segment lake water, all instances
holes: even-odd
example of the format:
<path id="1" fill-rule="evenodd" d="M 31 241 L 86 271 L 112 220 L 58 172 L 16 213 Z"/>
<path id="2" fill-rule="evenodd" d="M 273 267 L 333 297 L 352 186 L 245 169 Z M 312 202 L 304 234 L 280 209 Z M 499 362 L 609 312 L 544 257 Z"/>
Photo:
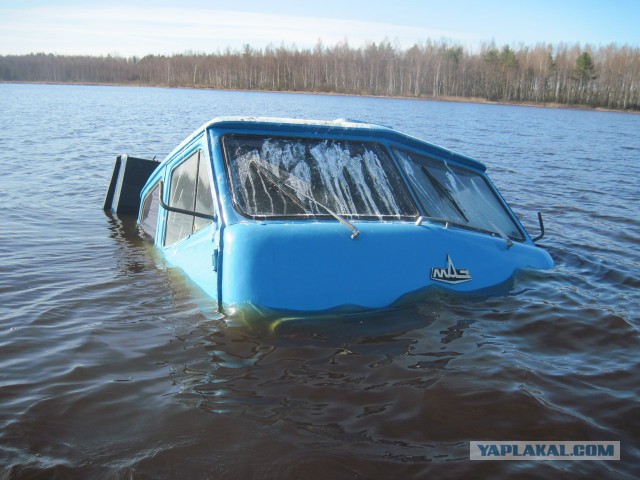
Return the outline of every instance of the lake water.
<path id="1" fill-rule="evenodd" d="M 147 88 L 2 84 L 0 94 L 0 478 L 468 478 L 472 476 L 499 478 L 637 478 L 640 466 L 640 115 L 585 111 L 338 96 Z M 320 118 L 352 118 L 385 124 L 486 162 L 490 176 L 533 235 L 537 235 L 536 211 L 544 213 L 547 235 L 542 242 L 555 259 L 555 269 L 519 276 L 509 296 L 470 299 L 438 294 L 392 312 L 286 323 L 274 329 L 248 324 L 217 313 L 214 305 L 177 271 L 169 270 L 138 233 L 131 219 L 108 216 L 101 209 L 116 154 L 161 158 L 197 127 L 215 116 L 232 114 Z M 621 441 L 620 462 L 469 461 L 470 440 L 550 440 Z"/>

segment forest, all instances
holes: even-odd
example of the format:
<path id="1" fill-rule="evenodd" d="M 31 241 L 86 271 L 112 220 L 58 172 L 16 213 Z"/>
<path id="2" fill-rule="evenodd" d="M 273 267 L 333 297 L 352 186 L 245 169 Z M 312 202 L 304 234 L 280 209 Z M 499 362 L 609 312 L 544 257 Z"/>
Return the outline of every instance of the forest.
<path id="1" fill-rule="evenodd" d="M 350 46 L 346 40 L 334 46 L 326 46 L 319 40 L 315 47 L 304 49 L 282 46 L 257 49 L 247 45 L 240 49 L 219 51 L 212 53 L 186 52 L 181 54 L 123 58 L 119 56 L 74 56 L 39 53 L 0 56 L 0 81 L 15 82 L 145 85 L 177 87 L 331 93 L 357 95 L 387 96 L 569 106 L 623 110 L 640 110 L 640 48 L 614 44 L 597 47 L 575 44 L 538 44 L 534 46 L 497 46 L 491 41 L 472 51 L 450 41 L 426 41 L 404 49 L 385 41 L 357 47 Z"/>

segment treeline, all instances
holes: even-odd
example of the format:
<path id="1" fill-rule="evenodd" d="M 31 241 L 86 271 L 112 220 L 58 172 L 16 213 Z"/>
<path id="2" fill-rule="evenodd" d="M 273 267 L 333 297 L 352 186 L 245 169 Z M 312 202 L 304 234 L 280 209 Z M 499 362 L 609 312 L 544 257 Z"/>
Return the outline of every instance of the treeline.
<path id="1" fill-rule="evenodd" d="M 394 48 L 388 41 L 355 48 L 344 42 L 332 47 L 324 47 L 320 41 L 312 50 L 289 47 L 254 49 L 245 44 L 244 49 L 210 54 L 189 52 L 170 56 L 154 55 L 126 58 L 115 56 L 68 56 L 41 54 L 0 56 L 0 81 L 29 82 L 126 84 L 282 91 L 318 92 L 367 95 L 442 98 L 461 98 L 502 102 L 546 104 L 552 103 L 625 110 L 640 110 L 640 48 L 612 45 L 594 48 L 589 46 L 539 44 L 534 47 L 521 46 L 516 48 L 486 44 L 476 51 L 468 51 L 456 43 L 427 41 L 407 49 Z"/>

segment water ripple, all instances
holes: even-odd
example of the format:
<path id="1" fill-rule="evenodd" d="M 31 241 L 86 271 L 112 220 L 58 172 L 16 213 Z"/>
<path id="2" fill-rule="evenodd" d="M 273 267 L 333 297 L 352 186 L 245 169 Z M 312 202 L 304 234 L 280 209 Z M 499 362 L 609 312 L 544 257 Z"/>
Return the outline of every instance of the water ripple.
<path id="1" fill-rule="evenodd" d="M 0 467 L 2 478 L 396 478 L 515 478 L 634 478 L 640 457 L 639 428 L 640 288 L 638 138 L 640 117 L 608 113 L 383 99 L 143 88 L 15 85 L 0 85 L 5 126 L 0 155 L 0 200 L 3 216 L 0 271 Z M 507 295 L 489 298 L 463 298 L 435 292 L 409 306 L 355 317 L 332 315 L 316 319 L 284 319 L 261 325 L 217 313 L 214 304 L 177 271 L 170 270 L 142 238 L 131 218 L 103 215 L 101 203 L 116 153 L 162 158 L 194 128 L 220 113 L 331 118 L 350 117 L 384 123 L 487 162 L 492 179 L 532 231 L 537 233 L 536 212 L 542 210 L 548 232 L 543 242 L 558 265 L 552 271 L 519 273 Z M 618 440 L 623 445 L 621 462 L 469 462 L 469 440 Z"/>

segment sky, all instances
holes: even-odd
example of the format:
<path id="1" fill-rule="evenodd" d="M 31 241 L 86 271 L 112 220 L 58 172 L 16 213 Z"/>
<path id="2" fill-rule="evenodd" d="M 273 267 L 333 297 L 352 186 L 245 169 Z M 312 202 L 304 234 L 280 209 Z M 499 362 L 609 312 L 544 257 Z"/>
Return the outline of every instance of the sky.
<path id="1" fill-rule="evenodd" d="M 67 55 L 117 55 L 125 57 L 192 52 L 215 53 L 226 49 L 239 50 L 246 44 L 258 50 L 265 47 L 312 48 L 321 40 L 326 47 L 347 41 L 354 48 L 373 42 L 389 41 L 393 46 L 405 49 L 428 40 L 446 40 L 472 50 L 492 41 L 498 46 L 534 46 L 539 43 L 556 44 L 563 43 L 600 46 L 612 44 L 640 47 L 640 0 L 378 0 L 250 0 L 246 1 L 190 0 L 175 1 L 161 0 L 115 0 L 96 2 L 87 0 L 0 0 L 0 55 L 36 53 L 40 52 Z"/>

